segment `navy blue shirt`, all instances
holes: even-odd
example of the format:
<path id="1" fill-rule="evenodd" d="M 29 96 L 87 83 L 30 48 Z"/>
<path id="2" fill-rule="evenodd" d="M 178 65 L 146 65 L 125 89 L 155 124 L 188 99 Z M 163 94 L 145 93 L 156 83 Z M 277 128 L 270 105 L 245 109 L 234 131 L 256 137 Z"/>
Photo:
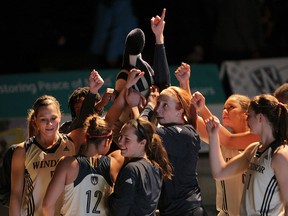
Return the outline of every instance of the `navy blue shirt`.
<path id="1" fill-rule="evenodd" d="M 200 139 L 198 134 L 192 125 L 177 125 L 161 127 L 157 128 L 157 132 L 162 139 L 170 161 L 173 167 L 173 174 L 172 181 L 166 180 L 163 183 L 162 191 L 159 203 L 159 208 L 161 215 L 181 215 L 197 207 L 202 206 L 201 195 L 197 177 L 196 166 L 197 168 L 198 155 L 200 148 Z"/>
<path id="2" fill-rule="evenodd" d="M 162 181 L 162 175 L 159 169 L 143 158 L 134 158 L 129 161 L 121 170 L 118 175 L 114 188 L 114 193 L 109 196 L 109 207 L 112 215 L 127 216 L 151 216 L 155 214 L 161 191 Z"/>

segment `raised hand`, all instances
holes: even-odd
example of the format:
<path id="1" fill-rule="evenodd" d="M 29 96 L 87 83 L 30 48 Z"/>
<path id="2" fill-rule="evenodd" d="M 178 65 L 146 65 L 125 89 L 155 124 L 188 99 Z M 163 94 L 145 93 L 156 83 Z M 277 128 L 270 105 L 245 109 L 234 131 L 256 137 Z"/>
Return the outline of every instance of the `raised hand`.
<path id="1" fill-rule="evenodd" d="M 90 74 L 89 78 L 89 82 L 90 92 L 94 94 L 98 93 L 99 89 L 103 86 L 104 82 L 103 78 L 100 75 L 95 69 L 93 69 Z"/>
<path id="2" fill-rule="evenodd" d="M 125 96 L 126 101 L 130 108 L 131 107 L 135 107 L 139 105 L 141 98 L 141 93 L 138 91 L 132 88 L 128 88 L 130 89 L 127 89 Z"/>
<path id="3" fill-rule="evenodd" d="M 99 106 L 103 107 L 102 108 L 106 106 L 111 100 L 114 100 L 114 89 L 108 88 L 107 88 L 101 99 Z"/>
<path id="4" fill-rule="evenodd" d="M 157 100 L 160 93 L 159 92 L 159 88 L 156 86 L 154 85 L 150 87 L 150 93 L 147 100 L 147 104 L 148 104 L 154 109 L 157 103 Z"/>
<path id="5" fill-rule="evenodd" d="M 205 120 L 207 132 L 211 135 L 214 135 L 218 133 L 219 129 L 219 127 L 220 123 L 218 118 L 215 117 L 211 117 Z"/>
<path id="6" fill-rule="evenodd" d="M 166 9 L 164 8 L 162 12 L 161 16 L 160 18 L 157 14 L 156 16 L 151 18 L 150 22 L 151 26 L 151 28 L 155 36 L 156 40 L 156 44 L 163 44 L 164 42 L 164 37 L 163 33 L 164 31 L 165 23 L 164 18 L 165 20 Z"/>
<path id="7" fill-rule="evenodd" d="M 178 67 L 175 72 L 175 76 L 179 82 L 181 86 L 181 83 L 184 83 L 188 81 L 189 83 L 191 71 L 190 69 L 190 65 L 186 63 L 182 62 L 181 64 L 182 65 Z"/>
<path id="8" fill-rule="evenodd" d="M 144 72 L 141 71 L 141 70 L 133 68 L 133 70 L 132 68 L 128 74 L 128 77 L 126 83 L 126 88 L 128 89 L 130 88 L 138 82 L 138 80 L 144 76 Z"/>
<path id="9" fill-rule="evenodd" d="M 201 110 L 205 105 L 205 98 L 199 91 L 195 91 L 197 92 L 193 93 L 192 97 L 191 102 L 195 108 L 197 112 Z"/>

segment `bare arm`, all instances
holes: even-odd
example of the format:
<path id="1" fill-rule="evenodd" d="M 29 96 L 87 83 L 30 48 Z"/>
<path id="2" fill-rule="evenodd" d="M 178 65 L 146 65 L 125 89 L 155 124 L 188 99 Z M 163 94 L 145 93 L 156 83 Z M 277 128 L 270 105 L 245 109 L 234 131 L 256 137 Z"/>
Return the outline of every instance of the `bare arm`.
<path id="1" fill-rule="evenodd" d="M 25 163 L 26 155 L 26 151 L 24 145 L 24 143 L 20 143 L 16 148 L 13 153 L 11 171 L 11 187 L 10 200 L 9 207 L 10 205 L 9 211 L 9 215 L 12 216 L 17 216 L 21 215 L 21 208 L 23 193 L 24 183 Z"/>
<path id="2" fill-rule="evenodd" d="M 220 124 L 218 119 L 214 118 L 210 118 L 205 121 L 207 129 L 209 136 L 210 149 L 209 153 L 210 163 L 212 174 L 215 179 L 219 179 L 221 180 L 229 178 L 241 173 L 242 173 L 248 168 L 249 164 L 250 153 L 252 149 L 251 147 L 247 148 L 244 152 L 245 153 L 240 154 L 233 158 L 227 163 L 224 161 L 221 149 L 220 148 L 220 143 L 218 134 L 219 130 L 219 126 Z"/>
<path id="3" fill-rule="evenodd" d="M 252 143 L 259 141 L 260 139 L 257 135 L 252 133 L 249 131 L 246 132 L 233 134 L 224 127 L 221 125 L 219 132 L 219 134 L 221 145 L 223 145 L 230 148 L 231 149 L 240 149 L 240 150 L 244 149 Z"/>
<path id="4" fill-rule="evenodd" d="M 135 119 L 139 117 L 140 113 L 139 114 L 139 109 L 138 107 L 141 102 L 141 93 L 136 90 L 132 88 L 130 88 L 126 90 L 125 99 L 131 110 L 132 114 L 131 118 L 135 118 Z"/>
<path id="5" fill-rule="evenodd" d="M 249 131 L 241 133 L 233 134 L 222 125 L 220 123 L 219 128 L 219 136 L 221 145 L 225 146 L 231 149 L 245 149 L 248 145 L 252 143 L 260 140 L 258 136 L 254 134 Z M 201 117 L 198 116 L 197 123 L 197 129 L 202 140 L 206 142 L 207 142 L 208 137 L 207 130 L 206 132 L 204 126 L 204 122 L 203 120 L 210 118 L 214 116 L 205 104 L 205 99 L 203 95 L 199 92 L 195 92 L 192 99 L 191 103 L 195 106 L 197 111 L 200 113 Z"/>
<path id="6" fill-rule="evenodd" d="M 112 181 L 115 183 L 117 176 L 121 168 L 125 162 L 125 158 L 121 155 L 121 151 L 119 150 L 115 150 L 117 151 L 114 151 L 108 155 L 111 158 L 110 173 Z"/>
<path id="7" fill-rule="evenodd" d="M 95 104 L 95 108 L 97 112 L 98 113 L 102 114 L 102 112 L 105 106 L 109 105 L 107 104 L 112 100 L 113 102 L 115 98 L 115 94 L 114 89 L 110 88 L 107 88 L 105 92 L 102 96 L 101 100 Z"/>
<path id="8" fill-rule="evenodd" d="M 287 184 L 288 174 L 287 170 L 288 162 L 288 147 L 286 146 L 284 147 L 280 147 L 280 149 L 275 152 L 272 159 L 272 167 L 274 170 L 275 174 L 280 190 L 281 199 L 285 209 L 285 215 L 287 216 L 288 214 L 288 189 Z"/>
<path id="9" fill-rule="evenodd" d="M 68 157 L 63 160 L 59 162 L 57 166 L 54 174 L 48 186 L 43 202 L 42 210 L 43 216 L 54 216 L 55 212 L 55 206 L 57 201 L 61 194 L 64 190 L 65 185 L 72 183 L 76 178 L 77 175 L 79 171 L 79 167 L 77 162 L 75 158 L 73 157 Z M 75 163 L 73 167 L 73 162 Z M 76 167 L 76 171 L 75 173 L 75 169 Z"/>
<path id="10" fill-rule="evenodd" d="M 76 129 L 75 129 L 71 131 L 68 135 L 72 140 L 74 144 L 75 148 L 75 153 L 77 154 L 79 151 L 81 147 L 81 145 L 84 145 L 85 141 L 85 133 L 82 126 L 81 128 L 80 128 Z"/>
<path id="11" fill-rule="evenodd" d="M 142 71 L 135 69 L 133 69 L 129 72 L 127 81 L 125 85 L 125 88 L 123 88 L 118 96 L 115 100 L 113 104 L 112 104 L 105 117 L 105 121 L 109 122 L 107 123 L 112 126 L 119 117 L 121 114 L 127 103 L 125 97 L 127 89 L 131 88 L 132 86 L 136 84 L 139 79 L 144 76 L 144 72 L 140 72 Z"/>

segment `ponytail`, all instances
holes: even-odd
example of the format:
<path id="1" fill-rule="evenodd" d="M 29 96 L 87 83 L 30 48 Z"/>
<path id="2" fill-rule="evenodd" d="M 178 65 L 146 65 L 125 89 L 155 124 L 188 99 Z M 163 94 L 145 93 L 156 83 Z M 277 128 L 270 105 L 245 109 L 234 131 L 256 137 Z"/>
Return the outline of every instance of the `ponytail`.
<path id="1" fill-rule="evenodd" d="M 288 115 L 286 106 L 281 103 L 278 104 L 279 112 L 278 119 L 278 123 L 277 138 L 282 142 L 286 141 L 287 143 L 288 135 L 288 131 L 287 127 L 288 123 Z"/>
<path id="2" fill-rule="evenodd" d="M 159 135 L 155 133 L 154 132 L 152 139 L 151 144 L 150 146 L 146 145 L 147 146 L 146 150 L 146 154 L 148 158 L 155 166 L 159 167 L 159 168 L 161 171 L 164 179 L 168 179 L 171 180 L 173 175 L 172 172 L 173 172 L 172 167 L 172 166 L 169 161 L 167 152 L 163 145 L 162 141 Z"/>
<path id="3" fill-rule="evenodd" d="M 141 117 L 137 119 L 133 119 L 126 123 L 132 126 L 136 129 L 135 131 L 138 141 L 140 141 L 144 139 L 146 140 L 145 151 L 147 157 L 155 167 L 156 165 L 160 170 L 164 179 L 169 179 L 171 180 L 173 175 L 172 172 L 172 167 L 169 161 L 167 152 L 160 137 L 156 132 L 156 126 L 147 120 Z"/>

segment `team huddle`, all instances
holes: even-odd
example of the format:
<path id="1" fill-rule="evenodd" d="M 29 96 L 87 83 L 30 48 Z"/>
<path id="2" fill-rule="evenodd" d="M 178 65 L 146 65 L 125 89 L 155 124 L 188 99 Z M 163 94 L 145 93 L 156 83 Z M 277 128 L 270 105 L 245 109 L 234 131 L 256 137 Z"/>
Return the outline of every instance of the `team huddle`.
<path id="1" fill-rule="evenodd" d="M 216 181 L 216 206 L 219 215 L 288 215 L 288 188 L 286 184 L 288 177 L 288 165 L 287 126 L 288 83 L 283 84 L 272 95 L 266 94 L 257 95 L 251 99 L 244 95 L 232 94 L 225 102 L 222 114 L 222 125 L 218 118 L 214 116 L 205 104 L 205 97 L 198 91 L 192 93 L 190 86 L 190 66 L 182 62 L 174 74 L 179 82 L 179 86 L 171 86 L 170 73 L 164 44 L 165 8 L 160 16 L 151 17 L 151 29 L 155 36 L 155 49 L 153 66 L 149 65 L 142 57 L 141 53 L 145 43 L 145 35 L 141 29 L 133 29 L 126 37 L 122 68 L 117 75 L 115 86 L 110 88 L 101 96 L 98 92 L 105 82 L 96 70 L 92 70 L 89 76 L 89 87 L 78 88 L 69 97 L 72 120 L 61 124 L 61 114 L 60 105 L 56 98 L 50 95 L 43 95 L 35 100 L 27 119 L 28 138 L 24 142 L 10 146 L 11 174 L 11 188 L 9 192 L 10 197 L 8 203 L 10 216 L 29 215 L 122 215 L 197 216 L 205 216 L 207 213 L 202 203 L 201 192 L 197 177 L 197 163 L 201 139 L 209 145 L 209 157 L 212 174 Z M 112 105 L 107 110 L 106 107 L 111 101 Z"/>

